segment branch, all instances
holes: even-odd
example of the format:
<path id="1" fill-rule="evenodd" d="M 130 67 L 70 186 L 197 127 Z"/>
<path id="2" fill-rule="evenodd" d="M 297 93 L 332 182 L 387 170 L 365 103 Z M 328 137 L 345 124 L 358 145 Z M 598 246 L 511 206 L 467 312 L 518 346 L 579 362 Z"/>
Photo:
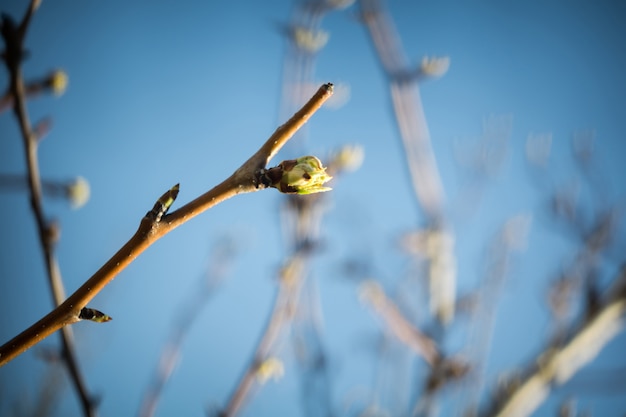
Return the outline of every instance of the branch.
<path id="1" fill-rule="evenodd" d="M 302 245 L 287 262 L 280 274 L 279 287 L 276 294 L 272 313 L 267 323 L 263 334 L 257 346 L 252 360 L 231 396 L 225 409 L 220 413 L 220 417 L 230 417 L 236 415 L 250 395 L 256 379 L 262 382 L 270 376 L 267 364 L 276 363 L 276 359 L 270 356 L 271 351 L 276 341 L 289 322 L 295 309 L 302 285 L 302 274 L 310 248 Z"/>
<path id="2" fill-rule="evenodd" d="M 531 370 L 502 396 L 496 399 L 484 416 L 530 416 L 548 396 L 553 385 L 563 385 L 580 369 L 593 360 L 606 344 L 626 327 L 626 265 L 624 265 L 601 304 L 593 315 L 572 329 L 568 341 L 559 347 L 550 346 L 536 358 L 531 366 Z"/>
<path id="3" fill-rule="evenodd" d="M 287 122 L 278 128 L 259 150 L 228 178 L 204 194 L 170 214 L 166 215 L 178 192 L 178 184 L 166 192 L 157 202 L 154 209 L 146 214 L 141 221 L 138 230 L 122 248 L 77 290 L 58 307 L 29 328 L 0 348 L 0 367 L 64 326 L 80 321 L 80 312 L 94 297 L 139 255 L 156 241 L 182 224 L 218 204 L 238 194 L 253 192 L 269 186 L 263 179 L 266 164 L 292 136 L 323 104 L 332 94 L 333 86 L 330 82 L 321 86 L 311 99 Z"/>
<path id="4" fill-rule="evenodd" d="M 32 0 L 30 5 L 20 25 L 16 27 L 10 17 L 3 16 L 1 32 L 6 44 L 5 59 L 6 65 L 10 75 L 10 94 L 13 99 L 13 110 L 18 121 L 24 144 L 28 177 L 28 186 L 30 194 L 31 206 L 36 221 L 39 238 L 43 253 L 49 282 L 55 306 L 59 306 L 65 297 L 65 292 L 58 264 L 54 252 L 54 246 L 58 231 L 58 226 L 47 223 L 43 210 L 42 195 L 42 188 L 38 165 L 37 144 L 38 139 L 31 126 L 26 108 L 26 96 L 29 91 L 24 84 L 21 65 L 24 55 L 24 40 L 29 24 L 34 13 L 40 4 L 40 0 Z M 71 379 L 78 394 L 85 416 L 93 416 L 97 415 L 95 401 L 88 392 L 76 358 L 73 334 L 70 328 L 63 328 L 61 333 L 62 351 L 62 358 L 70 374 Z M 1 353 L 0 360 L 4 359 Z"/>
<path id="5" fill-rule="evenodd" d="M 250 396 L 256 380 L 262 383 L 271 376 L 273 371 L 279 372 L 283 369 L 272 365 L 281 363 L 271 355 L 279 336 L 292 322 L 293 316 L 298 313 L 300 296 L 306 279 L 306 271 L 313 251 L 315 250 L 324 206 L 322 196 L 311 196 L 304 199 L 288 198 L 285 212 L 285 222 L 292 238 L 290 243 L 293 248 L 293 253 L 286 262 L 280 273 L 278 289 L 275 298 L 271 315 L 255 351 L 253 358 L 232 394 L 224 410 L 220 412 L 220 417 L 235 416 Z M 326 169 L 334 175 L 338 175 L 345 171 L 356 169 L 362 161 L 362 150 L 357 147 L 345 147 L 332 157 Z M 319 406 L 330 405 L 317 402 Z"/>
<path id="6" fill-rule="evenodd" d="M 159 401 L 166 385 L 173 373 L 180 358 L 183 344 L 186 337 L 199 315 L 227 274 L 231 266 L 236 250 L 234 243 L 225 239 L 219 242 L 212 255 L 209 263 L 210 267 L 197 284 L 193 286 L 192 291 L 180 304 L 171 326 L 170 335 L 161 352 L 153 379 L 143 397 L 141 406 L 138 415 L 142 417 L 150 417 L 154 416 Z"/>
<path id="7" fill-rule="evenodd" d="M 360 1 L 362 17 L 375 48 L 376 53 L 386 74 L 390 78 L 392 102 L 396 121 L 405 150 L 408 166 L 416 198 L 430 221 L 438 221 L 443 214 L 445 195 L 435 158 L 432 150 L 430 135 L 420 96 L 417 76 L 423 72 L 432 72 L 432 76 L 438 76 L 447 70 L 448 61 L 444 59 L 431 61 L 427 58 L 423 61 L 418 73 L 413 74 L 392 21 L 378 0 Z M 442 66 L 439 70 L 429 71 L 430 66 L 438 65 Z"/>
<path id="8" fill-rule="evenodd" d="M 441 360 L 442 356 L 435 342 L 414 326 L 401 312 L 395 303 L 387 297 L 380 285 L 376 281 L 368 280 L 362 284 L 359 289 L 360 297 L 363 301 L 367 302 L 378 315 L 383 319 L 386 326 L 389 330 L 397 339 L 408 347 L 425 361 L 428 365 L 432 367 Z"/>

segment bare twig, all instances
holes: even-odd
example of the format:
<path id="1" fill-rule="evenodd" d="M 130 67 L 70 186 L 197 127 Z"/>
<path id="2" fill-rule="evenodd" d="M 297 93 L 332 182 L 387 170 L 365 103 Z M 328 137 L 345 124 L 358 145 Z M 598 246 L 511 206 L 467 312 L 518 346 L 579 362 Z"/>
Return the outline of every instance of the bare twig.
<path id="1" fill-rule="evenodd" d="M 228 417 L 236 415 L 249 397 L 260 369 L 270 357 L 271 352 L 276 342 L 293 315 L 302 284 L 300 279 L 305 260 L 309 252 L 307 247 L 301 247 L 288 261 L 281 271 L 280 276 L 280 281 L 274 301 L 272 313 L 267 323 L 262 336 L 257 346 L 251 362 L 247 368 L 230 398 L 224 410 L 219 414 L 223 417 Z"/>
<path id="2" fill-rule="evenodd" d="M 328 83 L 321 86 L 312 98 L 288 121 L 277 129 L 273 135 L 264 143 L 262 147 L 228 178 L 204 194 L 193 200 L 169 215 L 165 215 L 177 192 L 177 185 L 169 191 L 157 202 L 163 204 L 161 200 L 166 199 L 170 202 L 157 217 L 152 210 L 143 218 L 137 231 L 126 244 L 89 279 L 57 308 L 0 348 L 0 367 L 4 364 L 64 326 L 79 321 L 80 311 L 110 282 L 138 256 L 156 241 L 177 227 L 216 205 L 238 194 L 253 192 L 265 187 L 260 180 L 260 176 L 267 163 L 291 137 L 323 104 L 332 95 L 333 85 Z"/>
<path id="3" fill-rule="evenodd" d="M 31 82 L 25 83 L 24 90 L 24 97 L 28 99 L 34 98 L 50 90 L 55 91 L 55 77 L 60 75 L 64 77 L 65 76 L 62 72 L 54 71 L 45 77 Z M 0 113 L 7 111 L 14 105 L 14 96 L 10 87 L 9 88 L 4 95 L 0 97 Z"/>
<path id="4" fill-rule="evenodd" d="M 360 4 L 362 9 L 362 17 L 375 48 L 376 53 L 391 84 L 391 96 L 397 123 L 405 150 L 414 190 L 419 203 L 431 221 L 439 220 L 443 212 L 444 192 L 434 155 L 432 150 L 429 131 L 423 109 L 418 87 L 417 78 L 410 76 L 409 64 L 392 22 L 383 9 L 380 0 L 362 0 Z"/>
<path id="5" fill-rule="evenodd" d="M 383 320 L 387 329 L 398 339 L 424 360 L 431 367 L 440 360 L 441 356 L 435 342 L 414 326 L 401 312 L 395 303 L 387 297 L 380 285 L 374 281 L 370 280 L 365 282 L 360 289 L 360 295 L 362 299 L 368 303 Z"/>
<path id="6" fill-rule="evenodd" d="M 568 341 L 558 348 L 550 346 L 537 357 L 530 367 L 531 370 L 503 395 L 495 398 L 494 402 L 483 415 L 488 416 L 529 416 L 547 398 L 553 385 L 561 385 L 568 381 L 576 372 L 592 360 L 611 339 L 624 329 L 626 325 L 626 266 L 622 266 L 620 273 L 592 316 L 582 321 L 571 329 Z"/>
<path id="7" fill-rule="evenodd" d="M 54 252 L 55 239 L 58 234 L 57 226 L 46 221 L 43 208 L 42 191 L 37 152 L 37 138 L 31 127 L 26 107 L 26 96 L 28 92 L 24 84 L 21 68 L 21 63 L 24 53 L 24 39 L 31 19 L 40 4 L 40 0 L 33 0 L 20 24 L 17 28 L 8 16 L 3 16 L 2 27 L 2 34 L 6 43 L 5 60 L 10 76 L 10 91 L 13 98 L 14 112 L 18 121 L 24 144 L 28 177 L 28 185 L 30 193 L 31 206 L 37 225 L 38 234 L 44 257 L 49 282 L 55 306 L 59 306 L 65 298 L 65 292 L 58 264 Z M 66 365 L 86 416 L 96 416 L 96 405 L 94 399 L 88 392 L 76 358 L 73 336 L 71 328 L 63 328 L 60 334 L 62 343 L 62 357 Z M 0 355 L 1 361 L 4 355 Z"/>
<path id="8" fill-rule="evenodd" d="M 446 237 L 446 244 L 427 256 L 426 260 L 429 264 L 430 308 L 439 322 L 445 325 L 451 322 L 454 317 L 454 300 L 456 293 L 456 258 L 454 252 L 454 233 L 446 223 L 444 211 L 445 194 L 431 143 L 430 135 L 420 95 L 418 81 L 425 76 L 440 76 L 447 70 L 448 61 L 445 57 L 439 64 L 433 64 L 426 58 L 417 70 L 410 68 L 392 20 L 385 11 L 380 0 L 360 0 L 361 16 L 371 38 L 375 51 L 390 82 L 390 92 L 396 121 L 405 152 L 414 194 L 419 205 L 423 210 L 427 226 L 435 234 Z"/>
<path id="9" fill-rule="evenodd" d="M 179 305 L 179 310 L 172 324 L 170 336 L 165 345 L 160 356 L 154 378 L 143 398 L 141 407 L 138 416 L 143 417 L 150 417 L 154 415 L 156 408 L 165 386 L 173 373 L 180 356 L 182 345 L 191 327 L 196 320 L 201 311 L 222 281 L 230 268 L 236 250 L 234 247 L 235 243 L 223 238 L 213 252 L 208 269 L 199 282 L 192 288 L 192 292 Z"/>
<path id="10" fill-rule="evenodd" d="M 276 342 L 281 334 L 287 331 L 292 323 L 294 316 L 298 314 L 302 289 L 306 284 L 307 276 L 306 272 L 311 255 L 316 247 L 324 205 L 324 196 L 314 195 L 303 199 L 288 197 L 285 211 L 286 219 L 284 223 L 290 234 L 290 241 L 293 247 L 293 254 L 286 262 L 280 273 L 279 284 L 273 306 L 273 310 L 250 363 L 232 394 L 221 416 L 235 416 L 250 397 L 260 370 L 267 361 L 273 358 L 272 352 L 276 349 Z M 334 174 L 346 169 L 347 162 L 336 156 L 328 166 L 328 170 Z M 318 401 L 315 406 L 331 409 L 329 398 L 322 398 L 323 404 Z"/>

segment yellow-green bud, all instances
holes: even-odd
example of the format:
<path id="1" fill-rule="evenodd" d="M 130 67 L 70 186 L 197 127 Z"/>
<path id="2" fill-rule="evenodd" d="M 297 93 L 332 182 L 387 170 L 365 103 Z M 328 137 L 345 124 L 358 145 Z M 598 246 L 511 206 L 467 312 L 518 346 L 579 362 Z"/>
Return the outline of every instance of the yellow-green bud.
<path id="1" fill-rule="evenodd" d="M 269 357 L 261 363 L 257 369 L 256 374 L 258 380 L 262 385 L 270 379 L 277 381 L 284 375 L 284 366 L 281 360 L 275 357 Z"/>
<path id="2" fill-rule="evenodd" d="M 68 77 L 66 73 L 62 70 L 56 70 L 50 75 L 49 82 L 50 87 L 55 95 L 58 96 L 62 95 L 65 91 L 67 87 L 68 81 Z"/>
<path id="3" fill-rule="evenodd" d="M 284 193 L 310 194 L 329 191 L 331 188 L 322 186 L 327 182 L 333 178 L 326 173 L 326 169 L 318 158 L 314 156 L 306 156 L 293 160 L 282 161 L 279 166 L 282 170 L 282 177 L 278 183 L 271 185 Z"/>

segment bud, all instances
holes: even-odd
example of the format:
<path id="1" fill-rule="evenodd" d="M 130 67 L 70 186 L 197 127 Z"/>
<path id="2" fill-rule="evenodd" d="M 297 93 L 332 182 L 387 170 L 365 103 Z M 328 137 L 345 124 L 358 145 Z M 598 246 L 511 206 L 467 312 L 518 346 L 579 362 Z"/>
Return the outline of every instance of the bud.
<path id="1" fill-rule="evenodd" d="M 86 307 L 81 309 L 78 318 L 82 320 L 89 320 L 94 322 L 101 323 L 107 322 L 112 320 L 112 318 L 106 314 L 98 310 Z"/>
<path id="2" fill-rule="evenodd" d="M 89 184 L 87 180 L 79 176 L 74 181 L 67 186 L 66 191 L 72 208 L 77 209 L 83 206 L 89 200 L 90 194 L 90 188 Z"/>
<path id="3" fill-rule="evenodd" d="M 364 159 L 364 150 L 362 146 L 356 145 L 346 145 L 339 149 L 333 156 L 332 162 L 330 164 L 334 171 L 356 171 L 361 165 Z"/>
<path id="4" fill-rule="evenodd" d="M 422 60 L 420 68 L 423 73 L 428 76 L 435 77 L 439 77 L 445 74 L 448 70 L 450 63 L 450 57 L 429 57 L 425 56 Z"/>
<path id="5" fill-rule="evenodd" d="M 256 372 L 256 376 L 259 382 L 259 383 L 263 384 L 270 379 L 279 380 L 284 374 L 284 366 L 281 360 L 275 357 L 270 357 L 262 362 L 259 366 Z"/>
<path id="6" fill-rule="evenodd" d="M 310 53 L 314 53 L 318 51 L 323 48 L 326 44 L 329 38 L 329 34 L 327 32 L 319 30 L 320 31 L 316 31 L 305 29 L 306 28 L 296 27 L 294 33 L 294 39 L 297 46 L 302 49 Z"/>
<path id="7" fill-rule="evenodd" d="M 270 181 L 268 185 L 277 189 L 283 193 L 301 194 L 303 195 L 329 191 L 332 188 L 322 186 L 327 182 L 333 178 L 326 173 L 326 169 L 318 158 L 314 156 L 305 156 L 294 160 L 288 160 L 281 162 L 279 166 L 268 171 L 266 178 Z M 272 181 L 271 178 L 276 176 L 276 174 L 281 175 L 277 181 Z"/>
<path id="8" fill-rule="evenodd" d="M 68 77 L 66 73 L 62 70 L 55 70 L 50 76 L 48 81 L 49 85 L 53 92 L 57 96 L 61 96 L 65 91 L 67 87 L 68 81 Z"/>

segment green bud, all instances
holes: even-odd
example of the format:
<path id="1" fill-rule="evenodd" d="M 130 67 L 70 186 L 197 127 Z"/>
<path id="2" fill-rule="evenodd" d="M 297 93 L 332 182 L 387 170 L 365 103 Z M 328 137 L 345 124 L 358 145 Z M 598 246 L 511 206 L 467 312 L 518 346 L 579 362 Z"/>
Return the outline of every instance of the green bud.
<path id="1" fill-rule="evenodd" d="M 95 322 L 101 323 L 110 321 L 112 318 L 106 314 L 98 310 L 86 307 L 81 309 L 79 316 L 80 320 L 89 320 Z"/>
<path id="2" fill-rule="evenodd" d="M 326 173 L 326 169 L 318 158 L 314 156 L 306 156 L 293 160 L 289 160 L 283 161 L 278 167 L 283 171 L 279 183 L 271 185 L 284 193 L 310 194 L 329 191 L 331 188 L 322 186 L 327 182 L 333 178 Z"/>

